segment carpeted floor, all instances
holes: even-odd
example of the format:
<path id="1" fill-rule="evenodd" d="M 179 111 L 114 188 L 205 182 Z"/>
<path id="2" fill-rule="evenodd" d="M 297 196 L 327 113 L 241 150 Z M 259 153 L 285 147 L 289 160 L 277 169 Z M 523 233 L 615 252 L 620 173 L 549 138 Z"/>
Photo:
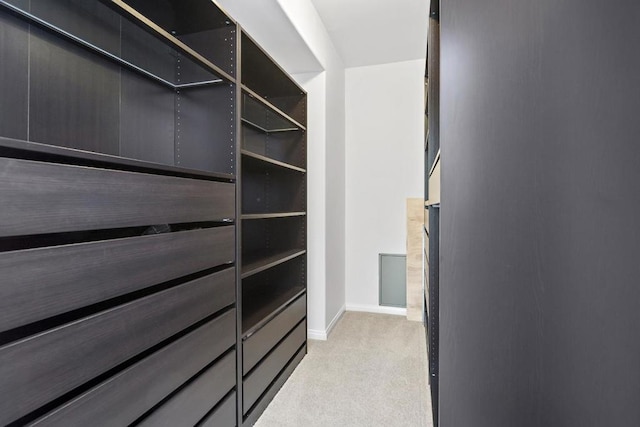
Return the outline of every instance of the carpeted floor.
<path id="1" fill-rule="evenodd" d="M 309 341 L 308 353 L 258 421 L 255 427 L 362 426 L 431 427 L 431 411 L 427 381 L 427 365 L 424 327 L 418 322 L 408 322 L 405 317 L 364 313 L 346 312 L 326 341 Z"/>

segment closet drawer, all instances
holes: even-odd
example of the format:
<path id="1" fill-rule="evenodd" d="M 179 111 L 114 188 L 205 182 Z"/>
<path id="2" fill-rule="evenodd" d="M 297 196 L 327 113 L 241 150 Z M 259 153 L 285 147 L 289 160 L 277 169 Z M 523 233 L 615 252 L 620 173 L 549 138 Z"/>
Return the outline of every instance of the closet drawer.
<path id="1" fill-rule="evenodd" d="M 7 158 L 0 158 L 0 237 L 154 225 L 212 221 L 235 217 L 235 184 L 228 183 L 68 165 Z"/>
<path id="2" fill-rule="evenodd" d="M 246 339 L 243 343 L 243 375 L 246 375 L 264 356 L 301 320 L 306 316 L 306 295 L 303 295 L 287 307 L 279 314 L 263 327 Z"/>
<path id="3" fill-rule="evenodd" d="M 111 298 L 233 261 L 235 248 L 234 239 L 235 231 L 233 226 L 213 228 L 51 247 L 0 253 L 0 270 L 3 276 L 0 285 L 0 331 L 6 330 L 89 305 Z"/>
<path id="4" fill-rule="evenodd" d="M 197 427 L 232 427 L 236 426 L 236 393 L 232 392 L 215 410 L 215 411 L 204 419 Z"/>
<path id="5" fill-rule="evenodd" d="M 235 270 L 231 268 L 142 298 L 0 347 L 0 396 L 12 395 L 14 399 L 0 399 L 0 424 L 6 424 L 58 397 L 89 380 L 121 363 L 234 302 L 235 296 Z"/>
<path id="6" fill-rule="evenodd" d="M 245 415 L 243 426 L 251 426 L 255 424 L 257 420 L 278 392 L 307 353 L 307 349 L 306 345 L 303 345 L 289 362 L 273 383 L 271 383 L 267 391 L 261 397 L 248 414 Z"/>
<path id="7" fill-rule="evenodd" d="M 236 352 L 232 351 L 178 392 L 141 422 L 139 426 L 158 427 L 193 426 L 206 415 L 208 411 L 212 408 L 235 386 L 236 374 Z"/>
<path id="8" fill-rule="evenodd" d="M 261 362 L 243 381 L 243 410 L 245 415 L 258 399 L 298 350 L 306 342 L 306 321 L 303 321 L 292 331 L 290 335 L 286 338 L 265 358 Z"/>
<path id="9" fill-rule="evenodd" d="M 137 419 L 227 350 L 235 343 L 236 310 L 232 309 L 149 356 L 88 391 L 65 405 L 34 422 L 33 426 L 56 426 L 65 427 L 71 425 L 83 426 L 114 425 L 128 425 Z"/>

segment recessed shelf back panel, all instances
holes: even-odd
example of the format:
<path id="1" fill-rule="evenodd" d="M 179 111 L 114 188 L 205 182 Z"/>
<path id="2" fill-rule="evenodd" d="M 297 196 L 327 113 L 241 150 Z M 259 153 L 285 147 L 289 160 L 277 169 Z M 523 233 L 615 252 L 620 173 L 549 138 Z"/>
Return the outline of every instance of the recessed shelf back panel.
<path id="1" fill-rule="evenodd" d="M 253 153 L 278 161 L 286 163 L 299 168 L 306 169 L 306 135 L 304 131 L 269 133 L 265 133 L 243 122 L 242 131 L 242 148 Z"/>
<path id="2" fill-rule="evenodd" d="M 299 128 L 296 124 L 276 113 L 247 93 L 243 93 L 242 120 L 247 124 L 265 133 L 276 132 L 289 132 L 299 130 Z"/>
<path id="3" fill-rule="evenodd" d="M 255 253 L 261 251 L 269 252 L 281 250 L 300 248 L 305 249 L 306 216 L 300 216 L 296 217 L 272 218 L 263 219 L 247 220 L 242 220 L 243 234 L 242 245 L 244 253 L 249 254 Z"/>
<path id="4" fill-rule="evenodd" d="M 242 80 L 245 85 L 296 121 L 306 127 L 306 93 L 249 37 L 243 32 L 242 37 L 241 59 L 242 67 Z"/>
<path id="5" fill-rule="evenodd" d="M 247 174 L 243 174 L 242 191 L 243 214 L 266 213 L 296 211 L 306 211 L 306 176 L 296 171 L 275 167 L 250 157 L 243 157 L 243 169 Z"/>
<path id="6" fill-rule="evenodd" d="M 245 333 L 261 322 L 268 319 L 279 311 L 284 305 L 306 289 L 306 256 L 300 256 L 258 274 L 246 278 L 242 280 L 243 322 L 242 329 Z"/>

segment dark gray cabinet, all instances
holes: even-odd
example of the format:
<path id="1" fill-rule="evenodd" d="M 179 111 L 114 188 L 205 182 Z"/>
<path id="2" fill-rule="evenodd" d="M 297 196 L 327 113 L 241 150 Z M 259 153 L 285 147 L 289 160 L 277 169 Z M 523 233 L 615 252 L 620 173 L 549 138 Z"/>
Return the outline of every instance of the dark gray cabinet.
<path id="1" fill-rule="evenodd" d="M 440 13 L 440 132 L 442 167 L 442 192 L 439 259 L 439 399 L 439 425 L 443 427 L 640 426 L 640 339 L 640 285 L 638 222 L 640 215 L 640 146 L 637 141 L 640 130 L 640 58 L 638 54 L 640 5 L 629 1 L 602 2 L 593 0 L 539 1 L 534 2 L 442 0 Z"/>
<path id="2" fill-rule="evenodd" d="M 428 371 L 433 413 L 433 419 L 434 425 L 438 425 L 439 377 L 439 340 L 440 336 L 439 319 L 439 294 L 440 282 L 439 278 L 440 264 L 440 202 L 441 184 L 440 179 L 442 166 L 440 144 L 440 25 L 439 20 L 440 4 L 438 0 L 432 0 L 430 4 L 428 41 L 427 46 L 427 61 L 425 71 L 425 142 L 424 146 L 425 172 L 424 184 L 425 192 L 424 229 L 424 300 L 424 317 L 427 334 Z"/>
<path id="3" fill-rule="evenodd" d="M 306 94 L 211 0 L 0 0 L 0 329 L 0 425 L 202 425 L 231 426 L 252 424 L 306 352 Z"/>
<path id="4" fill-rule="evenodd" d="M 243 388 L 238 400 L 238 415 L 245 425 L 252 425 L 306 352 L 306 207 L 307 203 L 306 180 L 306 93 L 243 31 L 241 37 L 241 137 L 240 141 L 241 173 L 241 308 L 239 341 L 242 347 L 242 353 L 238 360 L 239 371 L 238 382 Z"/>

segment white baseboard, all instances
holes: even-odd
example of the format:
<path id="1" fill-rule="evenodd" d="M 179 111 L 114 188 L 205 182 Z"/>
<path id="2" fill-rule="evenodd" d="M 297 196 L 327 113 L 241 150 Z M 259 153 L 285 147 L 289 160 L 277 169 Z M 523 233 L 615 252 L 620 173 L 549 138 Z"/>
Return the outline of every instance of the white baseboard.
<path id="1" fill-rule="evenodd" d="M 346 307 L 344 304 L 328 325 L 326 333 L 327 337 L 328 337 L 333 329 L 345 312 L 346 311 Z"/>
<path id="2" fill-rule="evenodd" d="M 406 316 L 407 311 L 406 308 L 394 307 L 379 306 L 369 305 L 362 305 L 346 304 L 346 311 L 365 312 L 381 314 L 386 314 L 402 316 Z"/>
<path id="3" fill-rule="evenodd" d="M 326 341 L 327 339 L 327 331 L 323 331 L 319 329 L 307 329 L 307 339 L 319 341 Z"/>
<path id="4" fill-rule="evenodd" d="M 313 340 L 326 341 L 331 332 L 342 316 L 346 310 L 345 306 L 343 306 L 336 315 L 331 321 L 326 329 L 326 330 L 307 329 L 307 339 Z"/>

